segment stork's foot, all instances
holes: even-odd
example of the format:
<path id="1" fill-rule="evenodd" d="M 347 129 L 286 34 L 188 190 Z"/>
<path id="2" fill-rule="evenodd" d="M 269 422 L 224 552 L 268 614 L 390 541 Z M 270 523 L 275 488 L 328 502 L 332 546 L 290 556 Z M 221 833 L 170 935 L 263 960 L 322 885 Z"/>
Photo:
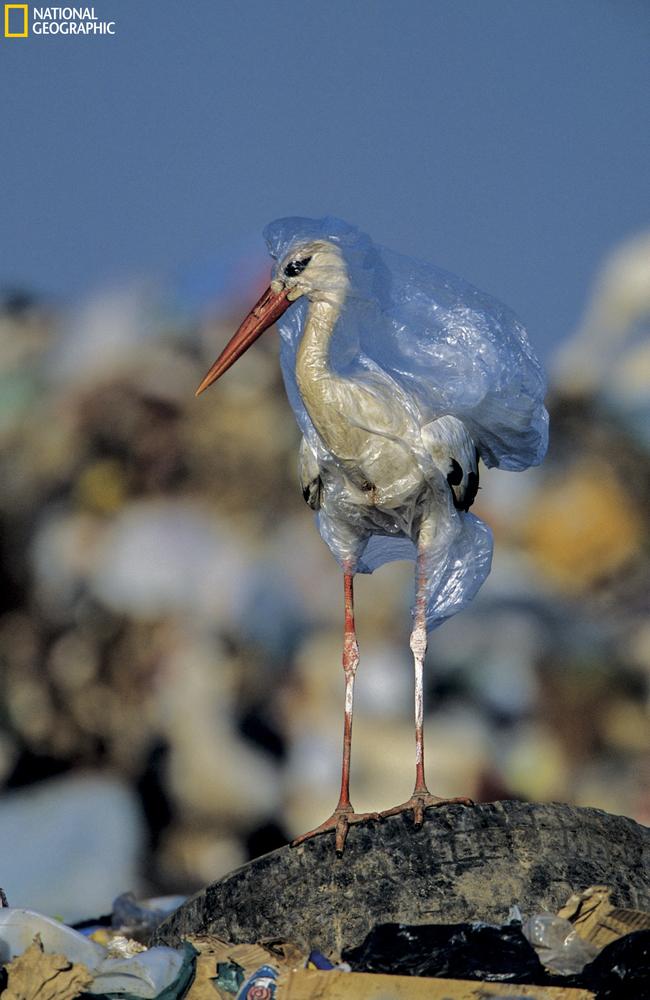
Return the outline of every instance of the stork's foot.
<path id="1" fill-rule="evenodd" d="M 433 795 L 427 790 L 416 790 L 410 799 L 402 804 L 381 812 L 379 818 L 384 818 L 404 812 L 413 810 L 414 826 L 419 829 L 423 824 L 425 811 L 429 808 L 450 804 L 462 804 L 468 806 L 474 805 L 473 800 L 467 797 L 443 798 Z"/>
<path id="2" fill-rule="evenodd" d="M 380 815 L 376 812 L 359 814 L 355 813 L 351 805 L 346 807 L 337 807 L 330 818 L 313 830 L 301 835 L 292 841 L 291 846 L 295 847 L 311 838 L 330 831 L 335 831 L 335 851 L 340 858 L 344 851 L 348 830 L 351 825 L 367 820 L 380 820 Z"/>

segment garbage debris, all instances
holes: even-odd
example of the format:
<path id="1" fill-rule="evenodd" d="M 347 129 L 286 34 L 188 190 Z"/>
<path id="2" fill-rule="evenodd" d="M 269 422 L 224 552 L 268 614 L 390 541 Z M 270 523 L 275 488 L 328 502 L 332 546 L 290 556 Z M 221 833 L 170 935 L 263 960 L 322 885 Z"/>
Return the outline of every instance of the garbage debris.
<path id="1" fill-rule="evenodd" d="M 244 984 L 237 995 L 237 1000 L 271 1000 L 276 996 L 277 974 L 276 970 L 267 964 L 257 968 Z"/>
<path id="2" fill-rule="evenodd" d="M 385 924 L 375 927 L 359 947 L 342 951 L 342 958 L 350 964 L 353 971 L 416 976 L 479 980 L 485 982 L 514 982 L 524 984 L 545 984 L 550 980 L 534 949 L 516 924 L 497 927 L 480 923 L 463 923 L 450 925 L 419 925 Z"/>
<path id="3" fill-rule="evenodd" d="M 650 996 L 650 913 L 616 906 L 611 901 L 611 889 L 597 884 L 571 896 L 555 917 L 549 914 L 538 915 L 525 922 L 523 928 L 547 968 L 568 976 L 567 981 L 593 989 L 600 1000 L 623 1000 L 626 996 L 633 1000 L 647 1000 Z M 581 965 L 582 959 L 590 948 L 593 958 Z M 573 928 L 561 942 L 562 932 L 568 927 Z M 532 937 L 526 930 L 533 927 Z"/>
<path id="4" fill-rule="evenodd" d="M 11 968 L 12 963 L 27 954 L 36 939 L 46 958 L 55 957 L 68 964 L 61 967 L 62 972 L 73 966 L 83 970 L 88 979 L 83 991 L 91 994 L 108 995 L 145 1000 L 172 1000 L 186 989 L 194 974 L 195 950 L 186 942 L 181 948 L 157 947 L 136 951 L 129 945 L 113 953 L 106 947 L 86 937 L 78 931 L 48 917 L 28 910 L 7 908 L 1 908 L 0 913 L 0 960 Z M 32 950 L 28 964 L 31 969 L 36 955 Z"/>
<path id="5" fill-rule="evenodd" d="M 41 942 L 45 953 L 51 955 L 65 955 L 67 959 L 74 963 L 83 965 L 90 970 L 97 968 L 106 956 L 106 950 L 76 931 L 59 921 L 38 913 L 25 909 L 7 907 L 0 909 L 0 962 L 7 963 L 20 956 L 29 948 L 37 935 Z"/>
<path id="6" fill-rule="evenodd" d="M 586 965 L 594 959 L 600 950 L 598 946 L 583 939 L 572 923 L 567 919 L 548 913 L 540 913 L 523 922 L 521 931 L 536 951 L 545 968 L 551 972 L 566 975 L 581 972 Z"/>
<path id="7" fill-rule="evenodd" d="M 92 975 L 84 965 L 72 962 L 66 956 L 58 954 L 45 954 L 42 943 L 37 935 L 34 941 L 22 954 L 7 965 L 7 985 L 3 994 L 4 1000 L 71 1000 L 87 990 L 92 982 Z"/>
<path id="8" fill-rule="evenodd" d="M 557 916 L 569 920 L 579 934 L 581 938 L 601 948 L 625 935 L 642 930 L 650 930 L 650 914 L 642 911 L 614 906 L 611 901 L 611 889 L 605 886 L 592 886 L 580 893 L 573 894 L 559 911 Z"/>
<path id="9" fill-rule="evenodd" d="M 441 980 L 392 975 L 300 969 L 292 971 L 278 982 L 278 1000 L 381 1000 L 460 1000 L 540 1000 L 594 1000 L 595 995 L 590 990 L 559 987 L 516 985 L 449 979 Z"/>
<path id="10" fill-rule="evenodd" d="M 0 986 L 5 1000 L 73 1000 L 82 994 L 104 1000 L 373 1000 L 385 996 L 397 1000 L 615 1000 L 650 1000 L 650 913 L 614 907 L 608 887 L 593 886 L 571 897 L 557 914 L 539 913 L 523 919 L 518 906 L 510 907 L 510 921 L 501 927 L 479 922 L 448 925 L 385 924 L 374 927 L 360 945 L 331 955 L 278 939 L 240 945 L 209 935 L 188 938 L 177 948 L 148 946 L 120 932 L 126 925 L 142 934 L 167 905 L 161 899 L 138 902 L 131 893 L 118 897 L 119 905 L 89 937 L 51 918 L 27 910 L 0 908 Z"/>
<path id="11" fill-rule="evenodd" d="M 288 972 L 295 958 L 304 965 L 305 955 L 298 957 L 296 951 L 289 945 L 288 952 L 293 958 L 287 962 L 281 942 L 274 942 L 272 947 L 259 944 L 234 944 L 212 936 L 188 939 L 197 954 L 196 975 L 185 1000 L 270 1000 L 276 996 L 277 979 L 281 972 Z M 282 994 L 277 994 L 281 1000 Z"/>
<path id="12" fill-rule="evenodd" d="M 125 959 L 107 957 L 95 971 L 88 993 L 113 995 L 125 998 L 141 998 L 145 1000 L 169 1000 L 182 995 L 193 977 L 196 952 L 191 945 L 185 943 L 178 949 L 163 947 L 154 947 Z"/>
<path id="13" fill-rule="evenodd" d="M 336 965 L 320 952 L 316 950 L 312 950 L 307 958 L 306 967 L 307 969 L 330 970 L 336 968 Z M 349 965 L 347 971 L 350 971 Z"/>
<path id="14" fill-rule="evenodd" d="M 216 964 L 217 976 L 212 980 L 217 988 L 221 991 L 237 995 L 244 980 L 245 974 L 243 968 L 235 962 L 222 962 Z"/>
<path id="15" fill-rule="evenodd" d="M 579 978 L 586 987 L 594 991 L 599 1000 L 650 1000 L 650 931 L 638 931 L 622 937 L 606 946 L 591 964 L 586 966 Z"/>
<path id="16" fill-rule="evenodd" d="M 139 949 L 132 946 L 138 943 L 146 948 L 160 923 L 184 902 L 187 897 L 180 895 L 164 896 L 141 900 L 137 900 L 133 892 L 126 892 L 114 899 L 111 913 L 95 918 L 76 922 L 72 928 L 111 950 L 114 947 L 119 955 L 126 957 L 125 946 L 115 942 L 120 938 L 128 940 L 131 944 L 131 954 L 135 954 Z"/>
<path id="17" fill-rule="evenodd" d="M 112 935 L 107 929 L 102 928 L 91 936 L 93 940 L 105 946 L 108 951 L 109 957 L 116 958 L 128 958 L 147 950 L 147 946 L 139 942 L 132 938 L 128 938 L 122 934 Z"/>
<path id="18" fill-rule="evenodd" d="M 515 983 L 522 989 L 526 985 L 544 988 L 544 993 L 520 994 L 545 996 L 550 987 L 581 991 L 600 1000 L 650 1000 L 650 913 L 617 907 L 611 903 L 611 890 L 603 886 L 593 886 L 570 898 L 557 914 L 539 913 L 521 922 L 516 919 L 501 927 L 478 923 L 471 924 L 414 926 L 395 924 L 381 925 L 373 929 L 360 946 L 342 953 L 355 972 L 368 972 L 394 976 L 437 977 L 462 981 L 479 980 L 484 987 L 488 982 Z M 470 992 L 444 994 L 450 997 L 476 995 Z M 519 917 L 518 911 L 511 910 L 512 916 Z"/>

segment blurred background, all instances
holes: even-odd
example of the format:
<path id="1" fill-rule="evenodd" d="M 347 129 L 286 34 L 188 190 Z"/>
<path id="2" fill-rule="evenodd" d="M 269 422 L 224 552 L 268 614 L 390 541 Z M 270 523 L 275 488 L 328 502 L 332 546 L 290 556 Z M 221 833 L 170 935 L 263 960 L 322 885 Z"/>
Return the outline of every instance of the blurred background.
<path id="1" fill-rule="evenodd" d="M 277 216 L 338 214 L 368 231 L 377 242 L 456 272 L 511 305 L 524 320 L 550 376 L 551 448 L 543 467 L 519 475 L 484 470 L 478 512 L 495 530 L 494 571 L 471 608 L 432 635 L 428 654 L 426 735 L 429 785 L 438 794 L 568 801 L 650 821 L 648 721 L 650 645 L 647 505 L 650 463 L 650 257 L 647 52 L 650 18 L 642 0 L 545 0 L 320 2 L 194 0 L 184 6 L 97 0 L 97 17 L 116 20 L 116 36 L 1 39 L 0 75 L 4 94 L 0 216 L 0 648 L 0 881 L 11 901 L 72 919 L 107 912 L 115 894 L 189 892 L 324 820 L 337 800 L 342 722 L 342 579 L 301 498 L 296 472 L 298 433 L 280 379 L 277 338 L 270 334 L 209 394 L 195 401 L 193 388 L 268 280 L 269 266 L 260 229 Z M 412 670 L 408 639 L 413 566 L 393 563 L 356 584 L 360 646 L 351 795 L 358 810 L 386 808 L 409 797 L 413 779 Z"/>

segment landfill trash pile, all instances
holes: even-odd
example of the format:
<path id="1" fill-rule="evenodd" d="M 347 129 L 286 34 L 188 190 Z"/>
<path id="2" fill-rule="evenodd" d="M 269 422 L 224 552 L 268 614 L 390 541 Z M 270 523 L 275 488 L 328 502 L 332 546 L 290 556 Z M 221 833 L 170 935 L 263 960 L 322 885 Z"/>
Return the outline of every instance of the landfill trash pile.
<path id="1" fill-rule="evenodd" d="M 126 937 L 122 931 L 129 929 L 118 927 L 111 935 L 100 929 L 85 934 L 51 918 L 29 910 L 8 908 L 0 908 L 0 955 L 5 971 L 7 1000 L 30 1000 L 37 997 L 47 997 L 53 1000 L 69 1000 L 82 993 L 97 996 L 119 996 L 129 998 L 174 1000 L 184 995 L 194 975 L 195 950 L 187 943 L 179 948 L 149 947 L 136 940 Z M 146 922 L 139 926 L 140 933 L 147 926 Z M 159 911 L 158 920 L 165 914 Z"/>
<path id="2" fill-rule="evenodd" d="M 164 900 L 138 903 L 130 893 L 117 899 L 111 918 L 104 918 L 100 927 L 89 921 L 83 932 L 29 910 L 5 908 L 0 910 L 0 955 L 3 997 L 7 1000 L 72 1000 L 79 995 L 146 1000 L 285 1000 L 371 1000 L 379 997 L 451 1000 L 485 1000 L 490 997 L 552 1000 L 646 1000 L 650 995 L 650 913 L 613 907 L 607 887 L 597 885 L 571 897 L 558 914 L 538 913 L 524 919 L 514 906 L 509 923 L 500 926 L 478 923 L 447 925 L 382 925 L 375 927 L 360 946 L 327 957 L 315 949 L 308 953 L 290 941 L 272 940 L 237 945 L 214 936 L 190 937 L 177 948 L 148 945 L 149 937 L 174 901 Z"/>
<path id="3" fill-rule="evenodd" d="M 213 301 L 201 317 L 139 287 L 105 292 L 70 310 L 31 295 L 7 296 L 0 311 L 0 644 L 4 653 L 0 680 L 0 845 L 12 845 L 6 889 L 14 904 L 49 910 L 49 899 L 76 890 L 61 915 L 72 920 L 86 912 L 91 866 L 77 887 L 54 851 L 39 853 L 47 901 L 24 889 L 36 862 L 12 834 L 17 825 L 65 841 L 71 812 L 66 787 L 81 771 L 86 782 L 111 780 L 133 834 L 131 851 L 111 828 L 105 798 L 78 820 L 90 854 L 112 857 L 96 890 L 106 909 L 124 883 L 143 895 L 192 891 L 314 826 L 339 789 L 340 597 L 337 573 L 292 480 L 298 437 L 280 380 L 273 337 L 234 367 L 220 389 L 219 406 L 199 407 L 193 392 L 217 345 L 226 341 L 252 290 L 239 285 L 242 301 Z M 433 637 L 425 672 L 430 783 L 441 795 L 571 802 L 650 822 L 647 774 L 650 661 L 648 527 L 641 510 L 650 474 L 647 292 L 624 275 L 646 269 L 647 242 L 618 256 L 596 294 L 572 350 L 558 356 L 549 404 L 553 430 L 548 458 L 541 469 L 517 475 L 483 469 L 476 511 L 495 531 L 497 556 L 491 576 L 462 621 L 452 619 Z M 358 679 L 352 799 L 360 811 L 387 808 L 404 798 L 412 754 L 409 630 L 411 565 L 396 564 L 358 582 L 356 599 L 363 663 Z M 613 330 L 607 365 L 584 376 L 608 330 Z M 260 290 L 269 277 L 260 243 Z M 118 884 L 104 885 L 114 865 Z"/>

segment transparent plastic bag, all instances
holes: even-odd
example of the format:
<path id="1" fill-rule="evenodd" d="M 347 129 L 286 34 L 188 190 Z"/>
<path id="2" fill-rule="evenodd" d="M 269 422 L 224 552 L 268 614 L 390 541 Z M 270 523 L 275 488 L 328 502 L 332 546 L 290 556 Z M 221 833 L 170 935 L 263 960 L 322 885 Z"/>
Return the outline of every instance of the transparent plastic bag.
<path id="1" fill-rule="evenodd" d="M 334 217 L 317 220 L 290 218 L 274 222 L 264 231 L 271 254 L 276 260 L 272 288 L 291 287 L 299 296 L 278 322 L 282 339 L 281 362 L 287 393 L 304 436 L 302 470 L 303 488 L 313 497 L 310 469 L 321 475 L 318 522 L 321 534 L 342 567 L 355 572 L 368 572 L 393 559 L 414 558 L 419 528 L 426 518 L 434 526 L 427 601 L 427 622 L 430 629 L 466 605 L 489 573 L 493 541 L 488 528 L 468 512 L 461 495 L 455 504 L 447 480 L 454 457 L 466 484 L 476 471 L 476 452 L 487 465 L 516 471 L 541 462 L 548 443 L 548 416 L 544 406 L 545 378 L 521 324 L 509 309 L 456 276 L 378 246 L 356 228 Z"/>
<path id="2" fill-rule="evenodd" d="M 543 965 L 552 972 L 562 975 L 569 975 L 581 972 L 585 966 L 593 960 L 601 949 L 581 938 L 571 923 L 567 920 L 550 913 L 540 913 L 529 918 L 522 924 L 522 932 L 536 951 Z"/>

